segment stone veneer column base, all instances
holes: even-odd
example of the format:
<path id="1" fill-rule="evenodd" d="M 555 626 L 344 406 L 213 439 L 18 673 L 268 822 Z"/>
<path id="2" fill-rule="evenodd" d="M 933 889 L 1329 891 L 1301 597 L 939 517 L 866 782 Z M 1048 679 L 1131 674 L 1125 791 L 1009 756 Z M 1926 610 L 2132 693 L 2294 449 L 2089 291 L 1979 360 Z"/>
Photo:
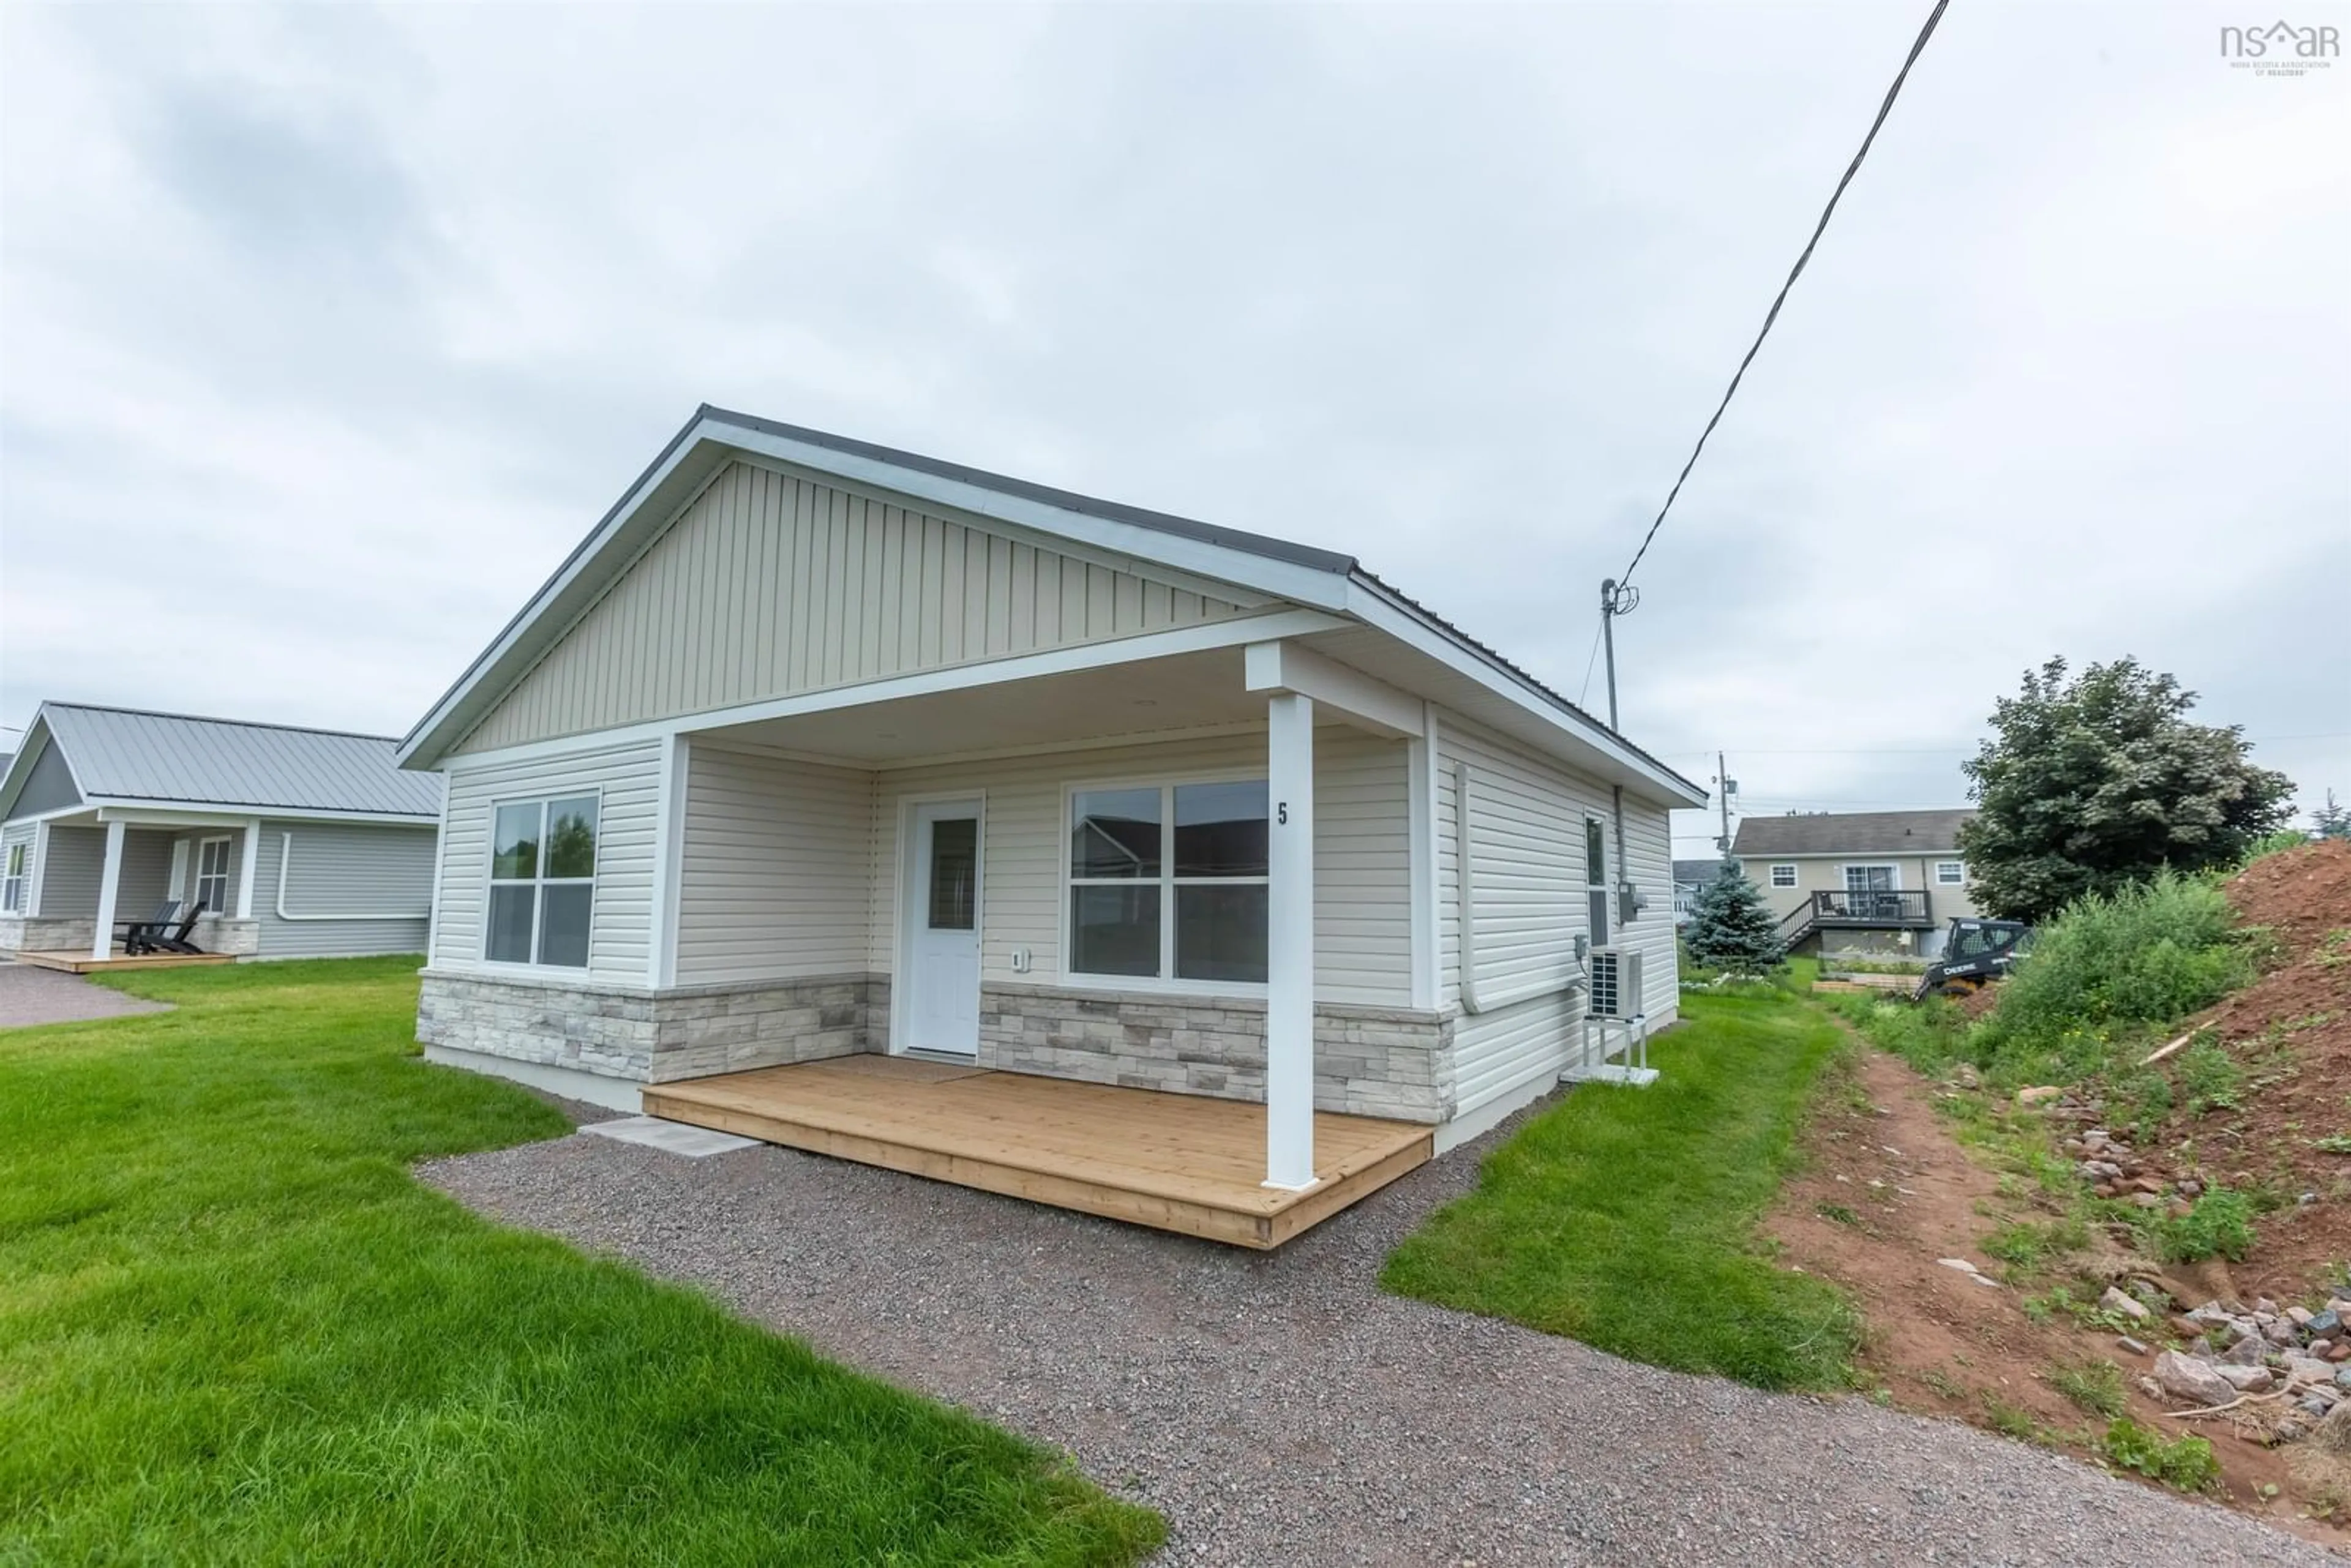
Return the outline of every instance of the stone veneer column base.
<path id="1" fill-rule="evenodd" d="M 1262 1002 L 989 981 L 982 986 L 979 1061 L 985 1067 L 1125 1086 L 1259 1102 L 1264 1099 L 1265 1009 Z M 1437 1012 L 1322 1002 L 1317 1004 L 1315 1026 L 1315 1103 L 1318 1110 L 1429 1123 L 1445 1122 L 1455 1105 L 1451 1018 Z"/>

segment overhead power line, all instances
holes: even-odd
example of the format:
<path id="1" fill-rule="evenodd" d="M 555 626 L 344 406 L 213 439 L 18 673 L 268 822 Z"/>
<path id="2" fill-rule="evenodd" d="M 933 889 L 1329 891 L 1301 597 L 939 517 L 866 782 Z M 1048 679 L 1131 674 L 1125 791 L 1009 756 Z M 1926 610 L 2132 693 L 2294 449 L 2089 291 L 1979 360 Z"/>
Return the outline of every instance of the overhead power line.
<path id="1" fill-rule="evenodd" d="M 1722 397 L 1626 570 L 1614 580 L 1620 588 L 1628 584 L 1704 449 L 1708 439 L 1717 427 L 1828 225 L 1841 198 L 1856 175 L 1896 101 L 1911 69 L 1928 43 L 1945 12 L 1949 0 L 1937 1 L 1887 91 L 1860 146 L 1836 184 L 1811 235 L 1776 296 L 1752 344 L 1742 358 Z"/>

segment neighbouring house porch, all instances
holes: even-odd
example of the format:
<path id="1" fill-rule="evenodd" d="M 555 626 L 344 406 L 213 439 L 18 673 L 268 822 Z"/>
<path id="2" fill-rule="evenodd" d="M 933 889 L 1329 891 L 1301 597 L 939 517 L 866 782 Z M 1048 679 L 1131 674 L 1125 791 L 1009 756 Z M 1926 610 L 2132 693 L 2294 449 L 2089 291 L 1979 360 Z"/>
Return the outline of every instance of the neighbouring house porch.
<path id="1" fill-rule="evenodd" d="M 1249 1248 L 1272 1249 L 1430 1159 L 1434 1133 L 1427 1125 L 1325 1113 L 1314 1116 L 1314 1186 L 1301 1192 L 1264 1185 L 1267 1113 L 1262 1104 L 1083 1082 L 902 1057 L 859 1055 L 659 1084 L 643 1095 L 645 1113 L 1054 1206 Z"/>

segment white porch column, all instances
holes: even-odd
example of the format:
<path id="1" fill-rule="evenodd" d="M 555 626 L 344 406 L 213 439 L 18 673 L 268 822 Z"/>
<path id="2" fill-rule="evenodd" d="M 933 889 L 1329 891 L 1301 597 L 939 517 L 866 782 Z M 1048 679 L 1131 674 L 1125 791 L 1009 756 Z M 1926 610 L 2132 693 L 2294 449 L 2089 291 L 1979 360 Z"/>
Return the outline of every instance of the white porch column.
<path id="1" fill-rule="evenodd" d="M 92 956 L 96 960 L 105 960 L 111 956 L 111 931 L 116 919 L 117 900 L 127 825 L 120 819 L 106 823 L 103 862 L 99 889 Z"/>
<path id="2" fill-rule="evenodd" d="M 664 737 L 656 800 L 656 835 L 654 848 L 647 983 L 657 989 L 676 985 L 679 914 L 682 898 L 683 866 L 691 742 L 683 733 Z"/>
<path id="3" fill-rule="evenodd" d="M 258 874 L 258 858 L 263 827 L 262 819 L 253 818 L 245 823 L 240 849 L 240 864 L 234 917 L 241 920 L 252 918 L 256 883 Z"/>
<path id="4" fill-rule="evenodd" d="M 1268 1186 L 1300 1191 L 1315 1183 L 1313 1150 L 1314 904 L 1313 868 L 1313 700 L 1296 692 L 1280 691 L 1269 696 L 1269 884 L 1267 1046 Z"/>

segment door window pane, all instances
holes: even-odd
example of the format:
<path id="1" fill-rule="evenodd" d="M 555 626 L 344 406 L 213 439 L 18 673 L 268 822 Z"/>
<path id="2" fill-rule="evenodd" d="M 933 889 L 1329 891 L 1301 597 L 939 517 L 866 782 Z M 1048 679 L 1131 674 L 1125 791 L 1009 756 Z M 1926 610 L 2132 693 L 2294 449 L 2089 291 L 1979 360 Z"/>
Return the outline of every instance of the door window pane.
<path id="1" fill-rule="evenodd" d="M 529 879 L 538 875 L 538 852 L 542 806 L 538 801 L 497 807 L 495 821 L 492 876 L 497 879 Z"/>
<path id="2" fill-rule="evenodd" d="M 932 930 L 968 930 L 975 929 L 977 829 L 976 818 L 938 820 L 931 824 L 931 852 L 928 925 Z"/>
<path id="3" fill-rule="evenodd" d="M 1157 878 L 1161 873 L 1161 791 L 1155 789 L 1082 791 L 1074 798 L 1071 874 L 1075 878 Z"/>
<path id="4" fill-rule="evenodd" d="M 1180 978 L 1260 983 L 1267 981 L 1268 887 L 1262 883 L 1179 884 L 1176 889 L 1176 974 Z"/>
<path id="5" fill-rule="evenodd" d="M 1268 785 L 1261 780 L 1177 786 L 1175 789 L 1175 874 L 1179 877 L 1263 876 L 1268 873 Z"/>
<path id="6" fill-rule="evenodd" d="M 1593 886 L 1604 886 L 1607 880 L 1605 866 L 1605 838 L 1603 825 L 1598 819 L 1587 818 L 1584 824 L 1587 884 Z"/>
<path id="7" fill-rule="evenodd" d="M 543 965 L 584 967 L 588 963 L 592 887 L 585 883 L 547 885 L 540 891 L 544 903 L 540 925 L 538 962 Z"/>
<path id="8" fill-rule="evenodd" d="M 493 886 L 490 892 L 486 954 L 493 961 L 529 963 L 537 888 L 531 884 Z"/>
<path id="9" fill-rule="evenodd" d="M 552 800 L 548 806 L 547 869 L 544 874 L 550 878 L 589 878 L 594 874 L 598 804 L 596 797 Z"/>
<path id="10" fill-rule="evenodd" d="M 1155 883 L 1147 886 L 1088 885 L 1071 887 L 1071 939 L 1072 969 L 1081 973 L 1132 976 L 1156 976 L 1160 968 L 1160 887 Z"/>

